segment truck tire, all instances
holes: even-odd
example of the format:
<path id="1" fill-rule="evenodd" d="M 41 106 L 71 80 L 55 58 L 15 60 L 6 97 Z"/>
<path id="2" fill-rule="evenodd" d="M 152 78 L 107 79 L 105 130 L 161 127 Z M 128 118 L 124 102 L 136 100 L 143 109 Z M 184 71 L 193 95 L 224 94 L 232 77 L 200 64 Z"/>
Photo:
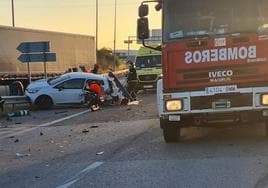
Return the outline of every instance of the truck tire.
<path id="1" fill-rule="evenodd" d="M 35 104 L 38 110 L 39 109 L 43 110 L 50 109 L 52 107 L 53 103 L 52 99 L 50 99 L 52 98 L 46 95 L 41 95 L 43 96 L 40 96 L 36 99 Z"/>
<path id="2" fill-rule="evenodd" d="M 161 128 L 163 129 L 163 136 L 166 143 L 170 143 L 177 142 L 180 140 L 180 128 L 175 125 L 174 123 L 167 120 L 160 119 Z"/>
<path id="3" fill-rule="evenodd" d="M 24 87 L 22 83 L 23 82 L 17 81 L 15 81 L 11 83 L 9 87 L 10 89 L 10 95 L 13 96 L 23 96 L 24 94 Z"/>

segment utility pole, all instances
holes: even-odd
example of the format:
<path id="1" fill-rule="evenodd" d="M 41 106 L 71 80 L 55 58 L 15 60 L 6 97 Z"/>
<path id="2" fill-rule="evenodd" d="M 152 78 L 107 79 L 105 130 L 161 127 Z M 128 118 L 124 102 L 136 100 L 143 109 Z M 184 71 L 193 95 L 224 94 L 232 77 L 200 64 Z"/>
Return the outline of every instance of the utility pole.
<path id="1" fill-rule="evenodd" d="M 114 4 L 115 3 L 114 7 L 115 5 L 114 20 L 114 72 L 116 69 L 116 28 L 117 14 L 117 0 L 115 0 Z"/>
<path id="2" fill-rule="evenodd" d="M 98 0 L 96 0 L 96 46 L 95 44 L 96 48 L 96 63 L 98 63 L 97 55 L 98 51 L 98 10 L 99 12 L 98 8 L 99 10 L 98 4 Z"/>
<path id="3" fill-rule="evenodd" d="M 15 23 L 14 12 L 14 0 L 11 0 L 12 14 L 12 26 L 15 27 Z"/>

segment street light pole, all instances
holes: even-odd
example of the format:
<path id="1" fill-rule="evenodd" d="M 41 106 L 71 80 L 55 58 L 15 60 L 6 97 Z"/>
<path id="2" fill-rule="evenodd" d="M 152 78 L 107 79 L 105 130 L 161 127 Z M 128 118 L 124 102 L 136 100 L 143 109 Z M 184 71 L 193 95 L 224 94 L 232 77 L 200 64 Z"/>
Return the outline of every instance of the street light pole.
<path id="1" fill-rule="evenodd" d="M 11 0 L 12 14 L 12 26 L 15 27 L 15 23 L 14 12 L 14 0 Z"/>
<path id="2" fill-rule="evenodd" d="M 128 40 L 125 40 L 124 43 L 128 45 L 128 61 L 130 58 L 130 43 L 131 45 L 133 41 L 129 39 L 132 37 L 130 36 L 128 36 Z"/>
<path id="3" fill-rule="evenodd" d="M 115 5 L 114 20 L 114 72 L 116 68 L 116 28 L 117 14 L 117 0 L 115 0 L 114 4 L 115 3 L 114 7 Z"/>
<path id="4" fill-rule="evenodd" d="M 98 10 L 99 12 L 98 8 L 99 10 L 98 5 L 98 0 L 96 0 L 96 46 L 95 44 L 96 48 L 96 63 L 98 63 L 97 57 L 98 47 Z"/>
<path id="5" fill-rule="evenodd" d="M 130 52 L 130 37 L 128 35 L 128 58 L 129 60 Z"/>

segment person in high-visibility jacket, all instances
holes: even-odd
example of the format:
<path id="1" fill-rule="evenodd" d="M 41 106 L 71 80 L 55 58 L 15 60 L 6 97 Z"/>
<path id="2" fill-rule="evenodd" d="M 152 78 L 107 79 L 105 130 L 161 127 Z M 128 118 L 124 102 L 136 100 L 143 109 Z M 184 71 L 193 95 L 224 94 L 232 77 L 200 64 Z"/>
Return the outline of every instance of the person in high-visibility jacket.
<path id="1" fill-rule="evenodd" d="M 97 81 L 93 81 L 89 82 L 87 86 L 87 90 L 90 92 L 87 100 L 88 100 L 90 108 L 91 106 L 92 111 L 95 111 L 95 109 L 93 108 L 100 109 L 102 106 L 103 101 L 104 103 L 104 96 L 103 91 L 101 87 L 99 82 Z"/>

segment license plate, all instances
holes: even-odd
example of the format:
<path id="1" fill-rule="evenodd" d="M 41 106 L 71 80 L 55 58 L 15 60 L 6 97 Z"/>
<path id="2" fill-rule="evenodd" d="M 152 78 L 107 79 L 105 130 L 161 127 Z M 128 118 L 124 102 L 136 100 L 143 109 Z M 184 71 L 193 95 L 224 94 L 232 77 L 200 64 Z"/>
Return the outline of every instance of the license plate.
<path id="1" fill-rule="evenodd" d="M 143 88 L 148 89 L 153 88 L 153 85 L 144 85 Z"/>
<path id="2" fill-rule="evenodd" d="M 211 87 L 207 87 L 205 90 L 206 95 L 212 95 L 224 93 L 229 93 L 236 92 L 237 90 L 237 85 L 231 85 L 227 86 L 221 86 Z"/>
<path id="3" fill-rule="evenodd" d="M 169 121 L 180 121 L 180 116 L 178 115 L 170 115 L 169 117 Z"/>

